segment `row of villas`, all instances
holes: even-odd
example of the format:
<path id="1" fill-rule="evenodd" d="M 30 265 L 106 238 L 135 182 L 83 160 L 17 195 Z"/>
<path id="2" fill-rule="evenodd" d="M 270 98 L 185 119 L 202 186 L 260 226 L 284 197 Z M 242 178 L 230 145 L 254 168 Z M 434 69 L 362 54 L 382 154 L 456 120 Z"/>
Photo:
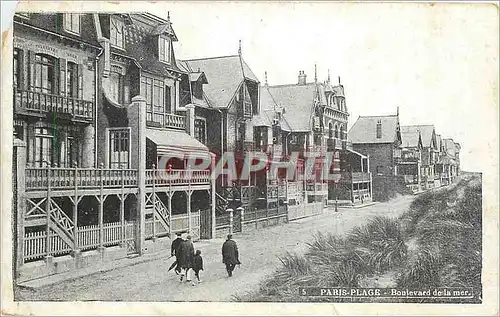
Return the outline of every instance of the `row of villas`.
<path id="1" fill-rule="evenodd" d="M 378 177 L 383 176 L 386 157 L 367 149 L 369 141 L 362 141 L 363 133 L 356 138 L 354 131 L 361 119 L 347 132 L 349 114 L 341 80 L 332 83 L 330 77 L 320 82 L 315 73 L 314 80 L 308 81 L 304 71 L 299 71 L 295 84 L 268 86 L 266 73 L 262 84 L 242 57 L 241 42 L 236 55 L 187 60 L 177 59 L 172 44 L 178 40 L 170 20 L 149 14 L 18 13 L 14 17 L 13 81 L 14 140 L 13 141 L 14 274 L 19 282 L 126 257 L 165 249 L 173 233 L 189 231 L 196 241 L 225 235 L 229 230 L 235 232 L 268 226 L 321 213 L 327 203 L 360 204 L 372 200 L 377 192 Z M 415 174 L 439 175 L 441 184 L 451 181 L 458 171 L 458 148 L 454 142 L 448 144 L 444 139 L 431 170 L 419 162 Z M 373 142 L 389 149 L 393 168 L 388 168 L 396 176 L 396 166 L 402 171 L 412 172 L 411 168 L 402 170 L 404 157 L 397 150 L 412 150 L 411 143 L 404 148 L 398 121 L 389 119 L 372 128 L 378 132 L 373 139 L 379 141 L 378 128 L 387 142 Z M 234 175 L 215 176 L 212 172 L 224 153 L 234 153 L 236 170 L 242 171 L 248 154 L 259 152 L 267 157 L 268 163 L 264 169 L 252 171 L 249 178 L 234 177 Z M 189 154 L 207 158 L 210 164 L 204 169 L 194 169 Z M 270 168 L 274 163 L 282 167 L 276 171 Z M 428 177 L 417 176 L 420 182 Z M 324 174 L 333 175 L 328 181 Z M 453 158 L 451 144 L 455 145 Z M 166 162 L 161 158 L 173 157 Z"/>
<path id="2" fill-rule="evenodd" d="M 444 138 L 439 134 L 437 134 L 433 125 L 417 125 L 399 126 L 399 108 L 395 115 L 383 116 L 360 116 L 349 131 L 348 137 L 354 149 L 370 157 L 371 171 L 373 178 L 373 200 L 385 200 L 394 196 L 394 194 L 408 192 L 417 193 L 434 188 L 448 185 L 455 181 L 460 171 L 460 144 L 449 138 Z"/>
<path id="3" fill-rule="evenodd" d="M 163 19 L 147 13 L 131 14 L 18 13 L 14 15 L 13 90 L 14 137 L 13 144 L 13 198 L 14 274 L 19 282 L 125 257 L 131 254 L 142 254 L 163 249 L 175 232 L 189 231 L 195 240 L 213 238 L 227 233 L 272 225 L 320 213 L 330 198 L 355 203 L 371 199 L 371 177 L 368 157 L 353 150 L 347 141 L 348 112 L 342 84 L 323 81 L 306 82 L 306 73 L 300 71 L 296 84 L 275 86 L 261 83 L 242 57 L 241 44 L 236 55 L 189 60 L 177 59 L 172 45 L 178 40 L 169 17 Z M 262 153 L 268 157 L 268 167 L 251 173 L 249 179 L 211 173 L 219 159 L 227 152 L 234 153 L 236 168 L 241 171 L 247 153 Z M 205 170 L 193 169 L 188 154 L 208 157 L 211 163 Z M 334 174 L 334 182 L 325 181 L 324 174 Z M 314 164 L 309 166 L 306 159 L 313 153 Z M 270 170 L 271 163 L 281 164 L 277 171 Z M 161 158 L 166 156 L 173 157 L 165 164 Z M 323 167 L 327 161 L 331 163 L 328 172 Z"/>

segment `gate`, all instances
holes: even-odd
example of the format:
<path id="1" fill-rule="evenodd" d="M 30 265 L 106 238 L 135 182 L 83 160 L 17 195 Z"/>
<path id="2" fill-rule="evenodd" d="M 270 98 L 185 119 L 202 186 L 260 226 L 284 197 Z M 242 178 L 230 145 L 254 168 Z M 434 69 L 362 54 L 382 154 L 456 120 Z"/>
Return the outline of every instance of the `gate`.
<path id="1" fill-rule="evenodd" d="M 200 239 L 211 239 L 212 237 L 212 218 L 211 209 L 205 209 L 200 211 Z"/>
<path id="2" fill-rule="evenodd" d="M 137 253 L 136 242 L 136 223 L 133 221 L 126 221 L 125 224 L 125 241 L 127 249 L 127 254 L 133 254 Z"/>

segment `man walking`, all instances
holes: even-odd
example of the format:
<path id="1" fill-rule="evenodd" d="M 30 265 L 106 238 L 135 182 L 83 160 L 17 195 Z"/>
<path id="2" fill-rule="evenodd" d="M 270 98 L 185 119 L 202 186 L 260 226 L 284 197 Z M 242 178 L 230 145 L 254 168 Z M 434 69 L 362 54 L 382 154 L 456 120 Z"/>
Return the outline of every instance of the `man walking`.
<path id="1" fill-rule="evenodd" d="M 193 266 L 194 251 L 194 247 L 191 239 L 192 239 L 190 235 L 188 235 L 185 240 L 182 241 L 179 246 L 177 258 L 181 271 L 180 281 L 182 281 L 185 274 L 187 282 L 191 282 L 191 272 L 190 270 Z"/>
<path id="2" fill-rule="evenodd" d="M 175 266 L 175 272 L 177 275 L 180 274 L 181 270 L 179 263 L 179 258 L 178 260 L 179 255 L 178 254 L 177 255 L 180 244 L 183 240 L 181 237 L 182 235 L 182 233 L 178 232 L 176 234 L 177 238 L 173 240 L 171 246 L 171 254 L 172 258 L 174 255 L 176 258 L 175 262 L 170 266 L 169 271 Z"/>
<path id="3" fill-rule="evenodd" d="M 230 278 L 234 269 L 237 264 L 241 264 L 239 260 L 239 255 L 237 246 L 236 242 L 232 240 L 232 234 L 228 234 L 227 239 L 224 243 L 222 247 L 222 252 L 223 262 L 226 266 L 226 270 L 228 274 Z"/>

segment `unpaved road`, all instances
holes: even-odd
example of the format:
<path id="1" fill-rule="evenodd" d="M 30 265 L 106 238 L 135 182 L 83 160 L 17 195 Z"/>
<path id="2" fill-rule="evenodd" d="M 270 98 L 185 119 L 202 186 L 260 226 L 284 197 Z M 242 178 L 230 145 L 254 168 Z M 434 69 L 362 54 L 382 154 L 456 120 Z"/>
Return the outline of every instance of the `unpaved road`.
<path id="1" fill-rule="evenodd" d="M 202 249 L 205 269 L 202 273 L 202 283 L 195 286 L 187 283 L 180 283 L 177 276 L 172 272 L 166 272 L 173 260 L 160 259 L 60 283 L 32 290 L 25 289 L 17 290 L 16 300 L 29 301 L 84 301 L 88 300 L 109 301 L 231 301 L 233 295 L 242 294 L 257 288 L 260 282 L 280 265 L 279 257 L 288 252 L 302 253 L 307 247 L 306 243 L 311 241 L 312 236 L 316 231 L 344 234 L 355 226 L 366 223 L 368 219 L 378 215 L 393 217 L 397 217 L 407 210 L 414 196 L 402 196 L 388 202 L 357 209 L 342 209 L 337 213 L 327 209 L 323 214 L 313 217 L 297 220 L 284 225 L 235 234 L 234 239 L 238 244 L 242 265 L 236 268 L 233 277 L 227 278 L 220 251 L 223 240 L 216 239 L 200 244 L 195 243 L 195 248 Z"/>

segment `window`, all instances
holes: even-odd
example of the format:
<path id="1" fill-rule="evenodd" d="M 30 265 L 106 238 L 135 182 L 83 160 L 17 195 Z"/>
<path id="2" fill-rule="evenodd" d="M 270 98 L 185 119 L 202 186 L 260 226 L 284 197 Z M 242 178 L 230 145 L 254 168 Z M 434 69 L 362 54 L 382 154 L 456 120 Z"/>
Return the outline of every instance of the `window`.
<path id="1" fill-rule="evenodd" d="M 70 13 L 65 13 L 64 16 L 64 28 L 66 31 L 79 34 L 80 32 L 80 14 Z"/>
<path id="2" fill-rule="evenodd" d="M 14 49 L 13 68 L 13 87 L 19 90 L 21 81 L 20 80 L 20 76 L 21 70 L 20 72 L 21 60 L 21 54 L 20 50 L 16 49 Z"/>
<path id="3" fill-rule="evenodd" d="M 252 112 L 252 105 L 250 97 L 246 84 L 244 84 L 241 89 L 240 92 L 240 100 L 243 100 L 243 113 L 246 115 L 250 115 Z"/>
<path id="4" fill-rule="evenodd" d="M 379 120 L 377 121 L 376 130 L 376 138 L 382 138 L 382 125 L 381 120 Z"/>
<path id="5" fill-rule="evenodd" d="M 121 68 L 113 66 L 112 66 L 110 74 L 110 97 L 117 102 L 121 104 L 123 100 L 123 96 L 122 92 L 123 88 L 123 80 L 121 72 Z"/>
<path id="6" fill-rule="evenodd" d="M 194 124 L 194 132 L 195 138 L 199 141 L 204 144 L 206 143 L 206 121 L 203 119 L 195 119 Z"/>
<path id="7" fill-rule="evenodd" d="M 295 134 L 292 134 L 291 138 L 290 143 L 295 145 L 299 143 L 299 136 Z"/>
<path id="8" fill-rule="evenodd" d="M 147 77 L 141 77 L 141 94 L 145 96 L 146 100 L 146 114 L 147 112 L 146 120 L 150 122 L 154 122 L 159 124 L 160 126 L 164 126 L 166 124 L 165 119 L 165 114 L 171 113 L 171 88 L 164 84 L 163 80 L 159 80 Z"/>
<path id="9" fill-rule="evenodd" d="M 377 166 L 376 171 L 378 175 L 383 175 L 383 168 L 384 170 L 383 166 Z"/>
<path id="10" fill-rule="evenodd" d="M 165 36 L 159 36 L 159 60 L 162 62 L 170 63 L 170 39 Z"/>
<path id="11" fill-rule="evenodd" d="M 53 153 L 53 133 L 52 129 L 46 128 L 35 128 L 35 137 L 34 152 L 33 150 L 34 156 L 34 161 L 35 165 L 40 167 L 47 166 L 52 163 Z"/>
<path id="12" fill-rule="evenodd" d="M 113 17 L 112 16 L 110 23 L 110 44 L 117 47 L 122 48 L 123 48 L 123 31 L 124 25 L 123 27 L 123 22 L 117 18 Z"/>
<path id="13" fill-rule="evenodd" d="M 77 64 L 72 62 L 68 62 L 67 65 L 67 95 L 70 97 L 77 98 L 78 96 L 78 66 Z"/>
<path id="14" fill-rule="evenodd" d="M 36 92 L 40 92 L 48 94 L 55 92 L 56 83 L 55 82 L 55 74 L 54 70 L 55 64 L 55 59 L 49 55 L 41 54 L 35 54 L 34 79 L 34 89 Z"/>
<path id="15" fill-rule="evenodd" d="M 109 167 L 117 169 L 125 169 L 129 168 L 129 130 L 109 130 Z"/>
<path id="16" fill-rule="evenodd" d="M 335 131 L 334 134 L 335 138 L 339 138 L 339 129 L 337 125 L 335 125 L 335 129 L 334 127 Z"/>

